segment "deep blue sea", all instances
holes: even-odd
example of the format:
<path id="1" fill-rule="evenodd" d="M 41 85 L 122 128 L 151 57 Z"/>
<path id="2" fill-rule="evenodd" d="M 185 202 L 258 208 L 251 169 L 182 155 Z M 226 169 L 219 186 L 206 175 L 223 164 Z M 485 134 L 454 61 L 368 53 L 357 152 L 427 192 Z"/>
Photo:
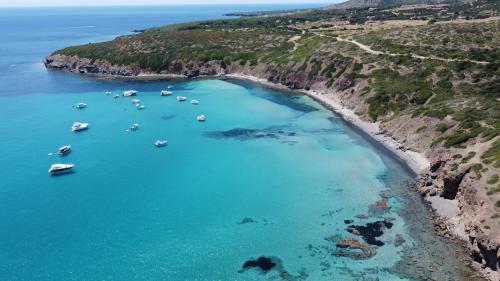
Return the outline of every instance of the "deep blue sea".
<path id="1" fill-rule="evenodd" d="M 433 266 L 433 275 L 440 280 L 465 280 L 454 245 L 433 234 L 426 209 L 418 197 L 409 191 L 408 182 L 412 177 L 405 168 L 356 132 L 336 115 L 306 96 L 268 89 L 249 82 L 228 80 L 209 80 L 136 82 L 100 80 L 59 72 L 47 71 L 41 63 L 46 55 L 65 46 L 108 40 L 136 29 L 194 20 L 220 18 L 227 12 L 311 7 L 319 5 L 256 5 L 163 7 L 39 8 L 0 9 L 0 281 L 141 280 L 419 280 L 419 274 Z M 365 226 L 376 221 L 390 222 L 391 226 L 376 240 L 384 245 L 370 246 L 376 255 L 366 260 L 340 256 L 336 244 L 341 238 L 352 237 L 362 241 L 362 237 L 346 230 L 349 225 Z M 267 273 L 254 268 L 241 270 L 245 262 L 262 256 L 271 257 L 279 263 Z M 136 89 L 145 110 L 137 110 L 129 98 L 114 98 L 105 91 L 118 94 L 127 89 Z M 73 173 L 55 177 L 46 173 L 52 163 L 76 163 Z M 390 211 L 376 212 L 370 206 L 380 199 L 382 190 L 389 197 Z M 69 129 L 74 121 L 91 123 L 88 131 L 74 133 Z M 55 154 L 57 147 L 70 143 L 74 150 L 64 158 Z M 199 105 L 176 102 L 176 94 L 201 101 Z M 174 93 L 172 97 L 160 97 L 159 92 L 169 86 Z M 152 143 L 159 139 L 168 140 L 168 147 L 156 148 Z M 86 110 L 72 107 L 79 102 L 88 103 Z M 207 122 L 195 121 L 198 114 L 206 114 Z M 135 122 L 141 128 L 134 132 L 126 131 Z"/>

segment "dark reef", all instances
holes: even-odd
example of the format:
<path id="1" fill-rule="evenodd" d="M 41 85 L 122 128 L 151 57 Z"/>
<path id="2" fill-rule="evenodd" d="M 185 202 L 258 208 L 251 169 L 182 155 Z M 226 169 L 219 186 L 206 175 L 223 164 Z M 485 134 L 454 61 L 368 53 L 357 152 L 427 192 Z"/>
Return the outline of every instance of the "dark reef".
<path id="1" fill-rule="evenodd" d="M 384 229 L 392 229 L 393 223 L 389 221 L 385 220 L 383 221 L 379 221 L 368 223 L 365 225 L 352 225 L 347 228 L 347 232 L 348 231 L 354 234 L 362 236 L 363 240 L 367 242 L 368 244 L 378 246 L 383 246 L 384 242 L 376 239 L 384 234 Z"/>
<path id="2" fill-rule="evenodd" d="M 272 259 L 264 256 L 262 256 L 257 259 L 253 260 L 249 260 L 244 263 L 242 269 L 243 267 L 243 270 L 250 268 L 257 268 L 263 271 L 263 272 L 267 272 L 277 265 Z"/>

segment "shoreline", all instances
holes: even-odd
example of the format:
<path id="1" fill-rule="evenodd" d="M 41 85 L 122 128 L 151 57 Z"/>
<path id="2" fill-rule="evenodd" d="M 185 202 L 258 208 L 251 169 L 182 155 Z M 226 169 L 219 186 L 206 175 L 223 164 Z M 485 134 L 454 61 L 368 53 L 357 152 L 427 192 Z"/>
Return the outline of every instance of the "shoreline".
<path id="1" fill-rule="evenodd" d="M 402 145 L 392 138 L 384 134 L 379 127 L 379 122 L 371 122 L 363 120 L 353 111 L 343 106 L 338 97 L 334 96 L 327 96 L 313 90 L 291 89 L 281 84 L 276 84 L 255 76 L 242 74 L 228 74 L 224 76 L 231 79 L 250 81 L 272 89 L 295 92 L 304 94 L 321 104 L 338 115 L 349 126 L 378 149 L 386 153 L 400 164 L 412 174 L 416 181 L 430 169 L 430 160 L 422 153 L 408 150 Z M 426 205 L 429 210 L 430 219 L 434 222 L 435 226 L 445 227 L 448 231 L 446 235 L 440 234 L 435 228 L 436 235 L 443 236 L 461 246 L 467 252 L 471 250 L 460 235 L 451 231 L 449 228 L 464 227 L 457 219 L 458 215 L 458 207 L 454 201 L 443 205 L 444 199 L 431 197 L 427 196 L 421 196 L 422 202 Z M 495 280 L 495 274 L 477 264 L 471 263 L 462 266 L 468 266 L 485 280 Z M 420 193 L 409 186 L 411 192 Z"/>
<path id="2" fill-rule="evenodd" d="M 390 137 L 383 134 L 379 127 L 379 122 L 374 123 L 362 120 L 355 112 L 343 106 L 340 101 L 329 98 L 314 90 L 294 90 L 280 84 L 276 84 L 254 76 L 241 74 L 227 74 L 226 77 L 228 78 L 251 81 L 268 87 L 280 90 L 294 91 L 305 94 L 337 114 L 346 122 L 354 127 L 360 133 L 375 141 L 376 144 L 388 151 L 411 171 L 416 176 L 429 169 L 430 165 L 430 161 L 421 153 L 404 149 L 405 147 Z"/>
<path id="3" fill-rule="evenodd" d="M 343 106 L 342 102 L 339 97 L 332 94 L 322 94 L 321 91 L 298 89 L 292 89 L 282 84 L 270 82 L 266 79 L 260 78 L 256 76 L 239 73 L 207 75 L 201 75 L 194 77 L 190 77 L 186 75 L 173 74 L 154 74 L 145 72 L 134 76 L 109 75 L 82 73 L 75 73 L 81 75 L 94 77 L 100 79 L 137 81 L 137 80 L 148 81 L 157 81 L 162 80 L 169 81 L 182 80 L 213 79 L 222 80 L 229 79 L 250 81 L 265 87 L 278 90 L 303 94 L 308 96 L 336 114 L 359 135 L 367 140 L 372 145 L 383 153 L 395 160 L 410 173 L 418 183 L 420 176 L 425 175 L 430 169 L 430 160 L 422 153 L 406 149 L 404 146 L 391 137 L 384 134 L 380 127 L 380 122 L 373 122 L 365 121 L 352 110 Z M 430 218 L 434 224 L 434 230 L 437 235 L 446 237 L 451 240 L 458 242 L 470 254 L 473 250 L 472 246 L 466 244 L 466 238 L 450 230 L 465 227 L 459 220 L 460 216 L 457 211 L 457 206 L 452 204 L 447 204 L 443 206 L 443 200 L 429 200 L 429 196 L 422 196 L 422 202 L 426 204 L 430 212 Z M 481 267 L 480 264 L 471 263 L 473 264 L 463 264 L 463 266 L 470 266 L 478 274 L 483 278 L 490 280 L 495 280 L 496 272 L 491 272 L 486 268 Z M 411 192 L 424 195 L 417 190 L 410 187 Z M 75 74 L 73 71 L 68 72 Z"/>

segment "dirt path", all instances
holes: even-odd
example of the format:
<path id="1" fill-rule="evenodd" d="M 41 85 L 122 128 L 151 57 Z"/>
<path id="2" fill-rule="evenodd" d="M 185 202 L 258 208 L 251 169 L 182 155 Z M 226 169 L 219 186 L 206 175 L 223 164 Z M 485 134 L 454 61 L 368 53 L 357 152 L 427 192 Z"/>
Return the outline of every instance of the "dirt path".
<path id="1" fill-rule="evenodd" d="M 379 51 L 371 49 L 370 47 L 359 42 L 355 40 L 344 39 L 339 37 L 335 37 L 338 41 L 347 42 L 357 45 L 359 48 L 371 54 L 378 55 L 399 56 L 403 56 L 403 54 L 385 52 L 383 51 Z M 462 61 L 466 61 L 478 64 L 486 65 L 490 62 L 478 61 L 474 60 L 452 59 L 443 58 L 432 56 L 423 56 L 412 53 L 411 56 L 412 58 L 416 58 L 424 60 L 425 59 L 431 59 L 449 62 Z"/>
<path id="2" fill-rule="evenodd" d="M 307 32 L 306 31 L 301 29 L 301 35 L 297 35 L 290 38 L 288 41 L 289 42 L 293 43 L 294 45 L 293 51 L 297 50 L 297 48 L 298 48 L 300 44 L 299 45 L 297 41 L 301 39 L 302 35 L 303 35 Z"/>

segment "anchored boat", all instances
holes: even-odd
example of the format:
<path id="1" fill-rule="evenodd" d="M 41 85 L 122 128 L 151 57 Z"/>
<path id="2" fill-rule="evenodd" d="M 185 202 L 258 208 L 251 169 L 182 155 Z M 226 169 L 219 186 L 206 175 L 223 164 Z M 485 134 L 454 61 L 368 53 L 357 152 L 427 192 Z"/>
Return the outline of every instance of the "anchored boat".
<path id="1" fill-rule="evenodd" d="M 78 109 L 82 109 L 87 107 L 87 104 L 82 102 L 78 103 L 75 107 Z"/>
<path id="2" fill-rule="evenodd" d="M 139 129 L 139 124 L 135 123 L 137 124 L 133 124 L 130 128 L 131 131 L 135 131 Z"/>
<path id="3" fill-rule="evenodd" d="M 63 146 L 58 149 L 58 153 L 59 155 L 64 156 L 70 153 L 71 151 L 71 145 L 66 145 L 64 146 Z"/>
<path id="4" fill-rule="evenodd" d="M 73 164 L 54 164 L 49 168 L 48 172 L 53 175 L 60 174 L 68 172 L 76 166 Z"/>
<path id="5" fill-rule="evenodd" d="M 74 124 L 72 126 L 72 130 L 73 132 L 77 132 L 85 130 L 89 128 L 89 124 L 88 123 L 74 122 Z"/>
<path id="6" fill-rule="evenodd" d="M 123 94 L 124 97 L 136 96 L 137 95 L 137 91 L 135 90 L 126 90 L 128 91 L 124 91 Z"/>
<path id="7" fill-rule="evenodd" d="M 163 147 L 167 145 L 167 141 L 165 140 L 158 140 L 153 144 L 157 147 Z"/>

